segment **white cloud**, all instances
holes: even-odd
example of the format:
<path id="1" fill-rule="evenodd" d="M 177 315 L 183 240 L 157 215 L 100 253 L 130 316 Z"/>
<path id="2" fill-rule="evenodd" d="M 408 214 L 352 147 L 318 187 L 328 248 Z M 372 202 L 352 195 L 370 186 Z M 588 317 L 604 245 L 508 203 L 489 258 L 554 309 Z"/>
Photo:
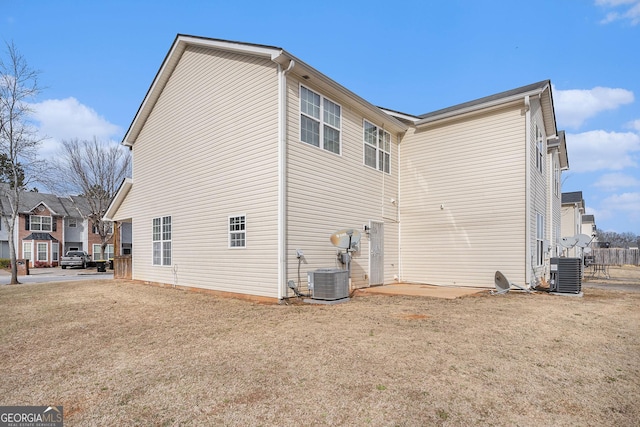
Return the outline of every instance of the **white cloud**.
<path id="1" fill-rule="evenodd" d="M 601 130 L 597 130 L 576 134 L 566 134 L 570 170 L 574 172 L 585 172 L 601 170 L 619 170 L 629 167 L 637 167 L 640 150 L 640 136 L 632 132 L 621 133 L 617 132 L 608 132 Z"/>
<path id="2" fill-rule="evenodd" d="M 596 0 L 594 4 L 610 9 L 618 9 L 607 13 L 605 18 L 599 23 L 606 24 L 620 20 L 627 20 L 634 26 L 640 23 L 640 0 Z"/>
<path id="3" fill-rule="evenodd" d="M 76 98 L 71 97 L 64 99 L 52 99 L 30 105 L 34 112 L 33 116 L 38 125 L 39 133 L 45 139 L 42 146 L 41 157 L 49 157 L 57 151 L 61 140 L 78 138 L 79 139 L 91 139 L 95 137 L 101 140 L 109 140 L 122 131 L 119 127 L 111 123 L 91 108 L 82 104 Z"/>
<path id="4" fill-rule="evenodd" d="M 615 190 L 621 188 L 636 187 L 636 186 L 640 188 L 640 180 L 630 175 L 622 173 L 612 173 L 608 174 L 605 174 L 600 177 L 600 179 L 593 184 L 596 187 L 606 190 L 610 191 Z"/>
<path id="5" fill-rule="evenodd" d="M 639 219 L 640 219 L 640 192 L 628 192 L 630 193 L 614 194 L 604 199 L 601 205 L 606 206 L 608 210 L 615 212 L 621 212 L 629 215 L 629 219 L 633 221 Z"/>
<path id="6" fill-rule="evenodd" d="M 579 89 L 567 90 L 558 90 L 553 86 L 554 100 L 554 104 L 557 118 L 561 128 L 566 127 L 577 129 L 582 125 L 584 121 L 594 116 L 603 111 L 613 110 L 622 105 L 634 102 L 634 93 L 626 89 L 616 88 L 596 87 L 592 89 L 584 90 Z"/>
<path id="7" fill-rule="evenodd" d="M 636 131 L 640 131 L 640 119 L 638 119 L 629 122 L 625 124 L 625 127 L 636 130 Z"/>

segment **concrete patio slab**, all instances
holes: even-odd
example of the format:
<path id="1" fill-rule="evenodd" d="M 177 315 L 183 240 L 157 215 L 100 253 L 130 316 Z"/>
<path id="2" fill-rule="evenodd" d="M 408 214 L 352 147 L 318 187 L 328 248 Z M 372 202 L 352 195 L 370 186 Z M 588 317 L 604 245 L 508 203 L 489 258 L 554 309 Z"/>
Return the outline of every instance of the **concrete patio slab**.
<path id="1" fill-rule="evenodd" d="M 371 294 L 394 295 L 421 296 L 437 298 L 454 299 L 465 296 L 484 293 L 488 293 L 490 289 L 478 288 L 441 286 L 418 284 L 399 283 L 395 284 L 358 289 L 358 292 Z"/>

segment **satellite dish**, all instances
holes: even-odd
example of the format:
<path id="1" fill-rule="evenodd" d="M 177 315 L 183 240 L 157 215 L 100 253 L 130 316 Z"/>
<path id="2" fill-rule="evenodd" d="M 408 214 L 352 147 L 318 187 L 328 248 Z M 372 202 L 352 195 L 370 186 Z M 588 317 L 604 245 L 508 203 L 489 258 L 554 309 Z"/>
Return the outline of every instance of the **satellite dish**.
<path id="1" fill-rule="evenodd" d="M 511 286 L 513 286 L 530 294 L 531 290 L 510 282 L 506 277 L 506 276 L 499 271 L 496 271 L 494 280 L 496 288 L 496 291 L 491 291 L 491 295 L 498 294 L 502 294 L 506 293 L 510 290 Z"/>
<path id="2" fill-rule="evenodd" d="M 559 244 L 565 248 L 572 248 L 576 245 L 578 241 L 578 237 L 576 236 L 573 236 L 569 237 L 562 237 Z"/>
<path id="3" fill-rule="evenodd" d="M 592 252 L 592 249 L 589 247 L 585 247 L 583 251 L 586 254 L 588 254 Z"/>
<path id="4" fill-rule="evenodd" d="M 358 230 L 354 229 L 343 229 L 345 230 L 340 230 L 331 235 L 330 240 L 333 245 L 341 249 L 351 249 L 358 245 L 361 238 L 361 234 Z"/>
<path id="5" fill-rule="evenodd" d="M 580 234 L 574 237 L 578 238 L 577 239 L 577 243 L 575 244 L 579 247 L 584 248 L 590 244 L 592 239 L 592 237 L 588 235 L 584 234 Z"/>
<path id="6" fill-rule="evenodd" d="M 505 293 L 509 291 L 511 285 L 507 278 L 499 271 L 496 271 L 495 276 L 495 284 L 497 292 L 498 293 Z"/>

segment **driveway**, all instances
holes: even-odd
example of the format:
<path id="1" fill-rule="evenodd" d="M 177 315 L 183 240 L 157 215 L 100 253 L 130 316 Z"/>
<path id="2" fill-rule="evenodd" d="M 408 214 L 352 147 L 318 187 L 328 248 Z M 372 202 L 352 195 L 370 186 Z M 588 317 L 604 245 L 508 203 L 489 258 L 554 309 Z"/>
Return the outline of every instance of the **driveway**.
<path id="1" fill-rule="evenodd" d="M 21 283 L 35 283 L 65 281 L 90 280 L 98 280 L 113 279 L 113 271 L 107 269 L 107 272 L 97 272 L 96 267 L 89 267 L 85 269 L 77 268 L 71 268 L 63 269 L 59 267 L 51 268 L 29 268 L 29 275 L 19 275 L 17 280 Z M 9 271 L 5 270 L 0 270 L 0 285 L 4 285 L 10 282 L 11 275 Z"/>

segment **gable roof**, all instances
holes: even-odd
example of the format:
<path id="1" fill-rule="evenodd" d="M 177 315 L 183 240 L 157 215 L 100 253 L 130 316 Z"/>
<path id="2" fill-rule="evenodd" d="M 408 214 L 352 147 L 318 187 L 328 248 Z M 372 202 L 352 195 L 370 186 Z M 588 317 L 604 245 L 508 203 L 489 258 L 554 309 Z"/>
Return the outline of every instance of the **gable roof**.
<path id="1" fill-rule="evenodd" d="M 289 53 L 280 47 L 232 41 L 181 34 L 177 34 L 173 43 L 145 96 L 128 129 L 121 144 L 131 147 L 135 142 L 145 123 L 186 49 L 191 46 L 228 51 L 266 58 L 306 80 L 312 80 L 331 94 L 352 99 L 356 105 L 379 118 L 381 122 L 398 131 L 406 131 L 406 125 L 395 118 L 386 114 L 380 109 L 347 89 Z"/>
<path id="2" fill-rule="evenodd" d="M 557 149 L 558 151 L 560 167 L 563 171 L 569 169 L 568 154 L 566 144 L 566 135 L 564 130 L 560 130 L 557 137 L 549 140 L 547 145 L 548 149 Z"/>
<path id="3" fill-rule="evenodd" d="M 421 119 L 416 122 L 417 126 L 478 111 L 483 109 L 500 106 L 509 103 L 523 100 L 528 96 L 540 96 L 543 109 L 543 114 L 547 136 L 556 135 L 557 131 L 551 89 L 551 84 L 550 80 L 544 80 L 539 82 L 480 98 L 417 116 Z"/>
<path id="4" fill-rule="evenodd" d="M 580 204 L 584 205 L 584 199 L 583 201 L 582 191 L 577 191 L 575 192 L 570 192 L 562 193 L 561 198 L 561 203 L 564 204 Z"/>
<path id="5" fill-rule="evenodd" d="M 595 223 L 595 220 L 594 215 L 584 214 L 586 215 L 582 215 L 582 222 L 585 223 Z"/>
<path id="6" fill-rule="evenodd" d="M 60 197 L 53 194 L 29 191 L 21 191 L 18 209 L 18 214 L 29 214 L 41 204 L 45 205 L 49 210 L 53 216 L 76 218 L 82 219 L 91 212 L 87 199 L 81 196 Z M 0 184 L 3 187 L 0 192 L 0 203 L 2 204 L 4 212 L 9 212 L 11 203 L 6 194 L 9 185 L 4 184 Z"/>

